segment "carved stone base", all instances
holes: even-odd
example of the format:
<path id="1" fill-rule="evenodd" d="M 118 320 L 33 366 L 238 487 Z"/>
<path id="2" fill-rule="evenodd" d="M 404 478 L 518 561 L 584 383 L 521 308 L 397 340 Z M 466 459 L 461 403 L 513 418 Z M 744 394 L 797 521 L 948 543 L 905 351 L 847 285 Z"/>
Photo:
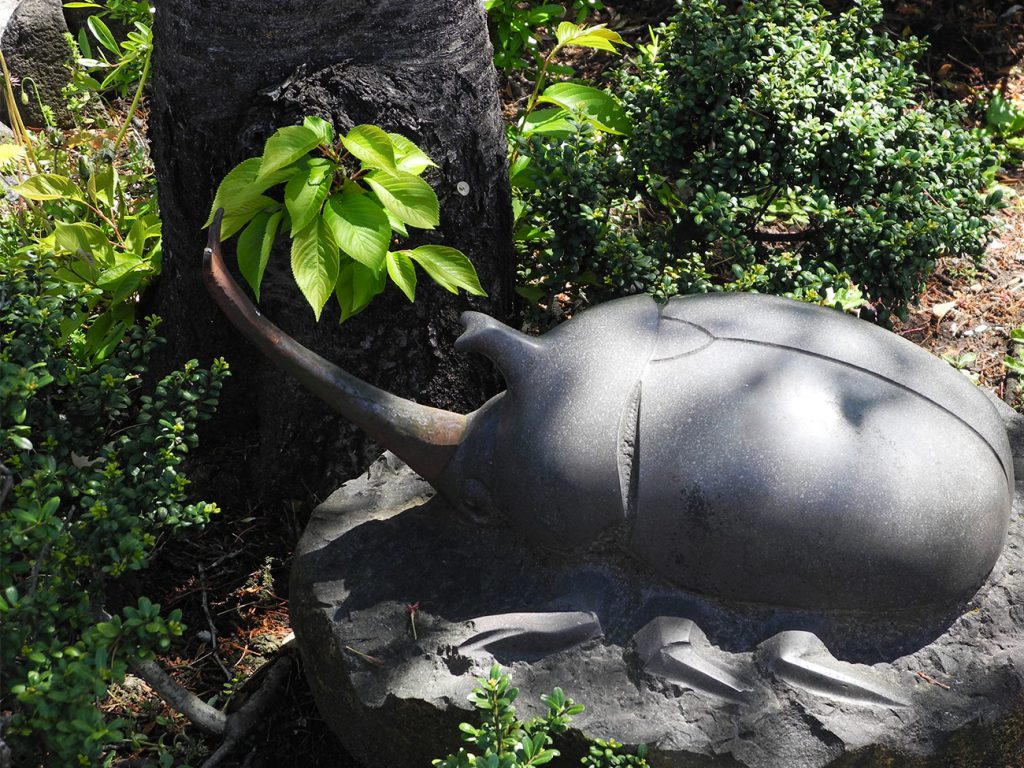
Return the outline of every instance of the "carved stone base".
<path id="1" fill-rule="evenodd" d="M 567 562 L 557 555 L 536 551 L 500 524 L 482 527 L 460 520 L 425 483 L 387 454 L 362 477 L 345 485 L 317 509 L 296 553 L 291 586 L 292 620 L 318 707 L 351 754 L 368 765 L 421 766 L 460 747 L 457 724 L 477 717 L 465 696 L 495 660 L 508 670 L 521 692 L 516 705 L 522 717 L 541 713 L 540 695 L 557 685 L 588 709 L 574 721 L 582 735 L 650 745 L 652 765 L 814 768 L 829 765 L 909 765 L 914 757 L 946 754 L 964 742 L 949 735 L 974 733 L 1018 708 L 1024 683 L 1024 528 L 1019 486 L 1006 549 L 986 585 L 968 603 L 943 616 L 889 617 L 815 614 L 722 604 L 668 587 L 610 545 L 599 545 L 581 561 Z M 1022 423 L 1008 412 L 1006 417 L 1017 457 Z"/>

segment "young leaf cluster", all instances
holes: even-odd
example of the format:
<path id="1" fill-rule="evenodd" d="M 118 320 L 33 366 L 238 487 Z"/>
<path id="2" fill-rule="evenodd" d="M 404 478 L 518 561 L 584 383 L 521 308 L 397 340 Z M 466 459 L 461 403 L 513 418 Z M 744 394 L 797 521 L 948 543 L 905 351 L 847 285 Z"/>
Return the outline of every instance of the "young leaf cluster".
<path id="1" fill-rule="evenodd" d="M 604 7 L 600 0 L 574 0 L 567 9 L 564 4 L 524 2 L 520 0 L 484 0 L 484 6 L 489 18 L 495 65 L 499 70 L 508 73 L 534 66 L 539 66 L 543 57 L 539 50 L 540 42 L 550 31 L 551 25 L 567 17 L 574 18 L 576 24 L 582 23 L 587 17 Z"/>
<path id="2" fill-rule="evenodd" d="M 411 249 L 390 249 L 394 236 L 408 237 L 408 227 L 431 230 L 439 224 L 439 206 L 435 192 L 420 176 L 435 163 L 411 141 L 372 125 L 359 125 L 336 139 L 332 127 L 320 118 L 306 117 L 302 125 L 282 127 L 268 139 L 262 155 L 239 163 L 220 183 L 206 225 L 210 225 L 217 209 L 224 209 L 221 234 L 224 239 L 240 232 L 236 249 L 240 270 L 257 297 L 275 240 L 281 235 L 291 238 L 291 269 L 295 280 L 318 319 L 332 293 L 340 304 L 342 321 L 362 311 L 386 286 L 389 277 L 412 302 L 417 284 L 416 264 L 444 289 L 457 293 L 460 288 L 478 296 L 484 294 L 473 266 L 462 252 L 447 246 L 430 244 Z M 281 201 L 266 194 L 283 184 Z"/>
<path id="3" fill-rule="evenodd" d="M 617 33 L 600 24 L 587 26 L 562 21 L 555 31 L 555 44 L 541 61 L 531 97 L 509 133 L 510 177 L 514 192 L 515 236 L 520 259 L 518 292 L 535 305 L 556 306 L 553 297 L 570 283 L 575 287 L 594 286 L 592 299 L 599 299 L 604 292 L 602 284 L 611 274 L 623 292 L 641 289 L 657 276 L 651 273 L 652 258 L 645 250 L 661 248 L 651 240 L 641 244 L 628 227 L 616 228 L 613 222 L 634 219 L 637 206 L 624 192 L 629 173 L 612 182 L 615 170 L 609 163 L 622 154 L 609 155 L 604 148 L 618 146 L 616 142 L 632 133 L 632 123 L 617 98 L 607 91 L 576 81 L 548 82 L 553 73 L 572 74 L 572 70 L 555 64 L 559 55 L 568 48 L 586 48 L 616 54 L 625 43 Z"/>
<path id="4" fill-rule="evenodd" d="M 565 80 L 549 84 L 550 75 L 557 57 L 565 48 L 587 48 L 618 54 L 618 47 L 627 45 L 618 33 L 600 24 L 586 27 L 568 22 L 561 22 L 556 29 L 556 42 L 541 62 L 532 94 L 511 133 L 514 138 L 527 138 L 539 134 L 559 139 L 583 131 L 594 131 L 627 136 L 631 131 L 631 123 L 619 101 L 607 91 L 577 82 Z M 513 179 L 525 170 L 529 163 L 516 162 L 518 155 L 513 149 Z M 563 74 L 572 74 L 572 69 L 562 68 Z M 542 105 L 552 105 L 540 110 Z"/>
<path id="5" fill-rule="evenodd" d="M 481 722 L 479 727 L 466 722 L 459 725 L 461 737 L 470 746 L 453 755 L 432 761 L 439 768 L 523 768 L 548 764 L 561 753 L 552 746 L 555 737 L 566 732 L 574 716 L 584 711 L 584 707 L 566 696 L 561 688 L 555 687 L 550 694 L 540 697 L 548 710 L 543 716 L 524 722 L 518 719 L 514 705 L 520 691 L 511 684 L 510 677 L 496 664 L 490 668 L 487 678 L 480 678 L 468 698 L 480 712 Z M 581 763 L 589 768 L 646 768 L 646 748 L 641 746 L 634 755 L 624 752 L 621 745 L 613 741 L 597 741 Z"/>
<path id="6" fill-rule="evenodd" d="M 116 3 L 108 0 L 106 4 L 91 2 L 66 2 L 65 8 L 94 9 L 98 12 L 87 18 L 75 41 L 78 49 L 77 70 L 73 73 L 76 88 L 84 88 L 96 93 L 111 93 L 123 98 L 132 93 L 147 79 L 153 43 L 152 24 L 153 9 L 148 2 Z M 105 17 L 118 21 L 117 27 L 126 26 L 124 39 L 120 40 L 108 24 L 104 21 Z"/>
<path id="7" fill-rule="evenodd" d="M 144 596 L 122 606 L 107 603 L 111 587 L 124 574 L 146 567 L 163 537 L 207 521 L 216 506 L 187 500 L 188 479 L 180 472 L 183 458 L 197 444 L 196 425 L 213 413 L 227 370 L 222 361 L 205 370 L 193 362 L 144 388 L 145 364 L 158 341 L 154 322 L 129 328 L 125 339 L 99 361 L 87 343 L 94 291 L 62 280 L 57 262 L 0 251 L 0 666 L 3 670 L 0 696 L 13 717 L 2 735 L 15 752 L 15 765 L 98 765 L 105 748 L 123 737 L 121 722 L 108 720 L 97 707 L 111 682 L 123 679 L 128 662 L 168 648 L 172 637 L 182 632 L 179 611 L 166 613 Z"/>
<path id="8" fill-rule="evenodd" d="M 985 113 L 985 124 L 978 130 L 983 136 L 991 140 L 1000 156 L 1000 163 L 1005 167 L 1011 166 L 1024 152 L 1024 108 L 1018 102 L 1006 98 L 1000 91 L 994 90 L 989 99 Z"/>

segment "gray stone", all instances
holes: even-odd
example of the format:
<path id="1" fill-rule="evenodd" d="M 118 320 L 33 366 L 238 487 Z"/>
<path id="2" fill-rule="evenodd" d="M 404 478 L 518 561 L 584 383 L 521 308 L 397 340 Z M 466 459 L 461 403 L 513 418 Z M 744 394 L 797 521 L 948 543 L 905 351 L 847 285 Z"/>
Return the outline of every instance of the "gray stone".
<path id="1" fill-rule="evenodd" d="M 250 304 L 222 263 L 217 214 L 204 260 L 208 288 L 236 327 L 337 410 L 408 461 L 431 485 L 386 460 L 317 510 L 300 545 L 293 569 L 292 617 L 317 702 L 355 755 L 373 764 L 414 765 L 453 749 L 467 691 L 492 658 L 514 669 L 528 709 L 554 684 L 575 685 L 594 713 L 580 725 L 590 735 L 653 743 L 656 765 L 822 766 L 851 751 L 876 745 L 912 752 L 931 752 L 949 733 L 1003 712 L 1022 686 L 1012 659 L 1020 655 L 1018 611 L 1010 596 L 1021 588 L 1020 521 L 1010 522 L 1015 464 L 1001 411 L 954 369 L 893 334 L 824 308 L 758 295 L 686 297 L 657 306 L 648 296 L 622 299 L 592 309 L 539 339 L 524 336 L 478 313 L 466 313 L 458 348 L 485 354 L 501 368 L 509 389 L 467 416 L 428 408 L 375 389 L 286 337 Z"/>
<path id="2" fill-rule="evenodd" d="M 509 389 L 472 415 L 456 454 L 433 484 L 453 503 L 506 517 L 536 543 L 568 552 L 585 547 L 606 531 L 628 541 L 629 548 L 655 570 L 685 589 L 726 599 L 797 608 L 896 611 L 936 604 L 951 605 L 974 591 L 990 571 L 1004 542 L 1013 486 L 1013 466 L 1003 425 L 983 394 L 948 365 L 896 335 L 832 310 L 770 296 L 736 294 L 678 298 L 660 306 L 648 297 L 622 299 L 597 306 L 539 338 L 527 337 L 483 315 L 470 313 L 456 348 L 484 353 L 500 367 Z"/>
<path id="3" fill-rule="evenodd" d="M 22 0 L 13 12 L 0 40 L 9 69 L 20 85 L 14 89 L 17 97 L 24 91 L 28 96 L 28 104 L 17 104 L 23 120 L 28 127 L 45 128 L 47 121 L 39 105 L 39 101 L 51 110 L 56 126 L 69 127 L 74 124 L 61 92 L 71 81 L 71 53 L 66 37 L 70 33 L 64 18 L 61 0 Z M 0 101 L 0 117 L 7 119 L 6 107 Z"/>
<path id="4" fill-rule="evenodd" d="M 935 754 L 951 736 L 1005 715 L 1024 689 L 1024 525 L 1020 501 L 1015 501 L 1006 548 L 982 588 L 952 609 L 904 614 L 793 610 L 717 601 L 670 587 L 607 539 L 571 561 L 537 548 L 505 523 L 472 524 L 388 454 L 364 476 L 347 484 L 316 510 L 294 558 L 290 611 L 318 708 L 352 754 L 369 765 L 420 766 L 459 747 L 457 723 L 477 718 L 465 696 L 494 660 L 508 668 L 521 692 L 516 704 L 522 716 L 541 714 L 539 696 L 557 685 L 588 709 L 575 720 L 578 735 L 649 744 L 652 765 L 819 768 L 875 748 L 906 757 Z M 1024 455 L 1021 418 L 1000 403 L 999 411 L 1014 439 L 1014 461 Z M 418 602 L 414 641 L 406 606 Z"/>

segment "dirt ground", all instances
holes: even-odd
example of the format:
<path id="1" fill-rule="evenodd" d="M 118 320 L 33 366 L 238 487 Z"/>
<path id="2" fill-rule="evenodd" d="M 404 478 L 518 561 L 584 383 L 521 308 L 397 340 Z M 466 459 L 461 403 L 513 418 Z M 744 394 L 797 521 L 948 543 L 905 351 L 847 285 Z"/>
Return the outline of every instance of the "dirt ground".
<path id="1" fill-rule="evenodd" d="M 229 499 L 247 497 L 225 477 L 222 515 L 198 537 L 170 543 L 139 589 L 160 597 L 165 608 L 182 608 L 188 632 L 161 661 L 184 686 L 219 707 L 230 698 L 229 709 L 247 696 L 243 681 L 273 656 L 290 634 L 287 605 L 289 556 L 310 508 L 307 501 L 278 509 L 232 507 Z M 1007 207 L 996 216 L 996 232 L 982 266 L 954 257 L 941 259 L 920 300 L 906 321 L 893 330 L 947 360 L 1002 397 L 1008 394 L 1004 357 L 1012 353 L 1010 333 L 1024 322 L 1024 175 L 1011 162 L 1002 180 L 1011 192 Z M 912 32 L 933 41 L 926 65 L 937 95 L 962 99 L 977 117 L 982 100 L 996 87 L 1024 102 L 1024 70 L 1019 66 L 1024 49 L 1024 5 L 1001 2 L 918 1 L 888 3 L 886 25 L 897 34 Z M 342 768 L 357 765 L 342 750 L 319 716 L 297 665 L 268 717 L 222 765 L 252 768 L 283 765 Z M 120 751 L 111 764 L 119 767 L 155 765 L 155 744 L 174 745 L 178 764 L 197 766 L 220 744 L 218 737 L 205 737 L 180 716 L 163 706 L 143 682 L 133 677 L 115 688 L 106 709 L 135 720 L 146 738 Z M 609 24 L 636 40 L 672 3 L 623 1 L 605 12 Z M 523 96 L 513 82 L 504 90 L 507 101 Z"/>

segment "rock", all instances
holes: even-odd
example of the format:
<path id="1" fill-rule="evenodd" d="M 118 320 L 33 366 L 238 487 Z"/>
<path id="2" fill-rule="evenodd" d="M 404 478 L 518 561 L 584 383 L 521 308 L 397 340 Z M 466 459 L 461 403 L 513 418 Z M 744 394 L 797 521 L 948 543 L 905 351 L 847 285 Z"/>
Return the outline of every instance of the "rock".
<path id="1" fill-rule="evenodd" d="M 19 3 L 19 0 L 0 0 L 0 37 L 7 25 L 15 9 Z"/>
<path id="2" fill-rule="evenodd" d="M 0 44 L 12 75 L 22 84 L 15 88 L 15 96 L 20 98 L 22 92 L 28 93 L 28 104 L 19 103 L 18 107 L 23 120 L 28 127 L 45 128 L 48 122 L 39 105 L 40 101 L 52 111 L 52 121 L 59 127 L 70 127 L 74 122 L 66 106 L 62 91 L 71 81 L 71 53 L 66 36 L 70 33 L 64 19 L 61 0 L 22 0 L 14 11 L 0 39 Z M 6 105 L 0 104 L 0 116 L 7 120 Z"/>
<path id="3" fill-rule="evenodd" d="M 945 765 L 952 754 L 996 755 L 1021 714 L 1024 682 L 1024 523 L 1019 482 L 1006 547 L 986 583 L 968 602 L 945 614 L 872 616 L 755 608 L 721 603 L 671 588 L 611 547 L 598 547 L 575 562 L 538 550 L 498 523 L 484 527 L 462 520 L 420 479 L 387 453 L 365 475 L 345 485 L 316 510 L 295 554 L 291 585 L 291 617 L 318 708 L 351 754 L 368 765 L 421 766 L 460 747 L 457 723 L 478 718 L 465 696 L 495 660 L 508 670 L 520 692 L 516 705 L 522 718 L 541 714 L 540 695 L 557 685 L 588 709 L 574 720 L 575 735 L 649 744 L 651 765 L 816 768 L 827 766 Z M 1024 418 L 1002 406 L 1017 466 L 1024 455 Z M 418 603 L 414 640 L 407 606 Z"/>

